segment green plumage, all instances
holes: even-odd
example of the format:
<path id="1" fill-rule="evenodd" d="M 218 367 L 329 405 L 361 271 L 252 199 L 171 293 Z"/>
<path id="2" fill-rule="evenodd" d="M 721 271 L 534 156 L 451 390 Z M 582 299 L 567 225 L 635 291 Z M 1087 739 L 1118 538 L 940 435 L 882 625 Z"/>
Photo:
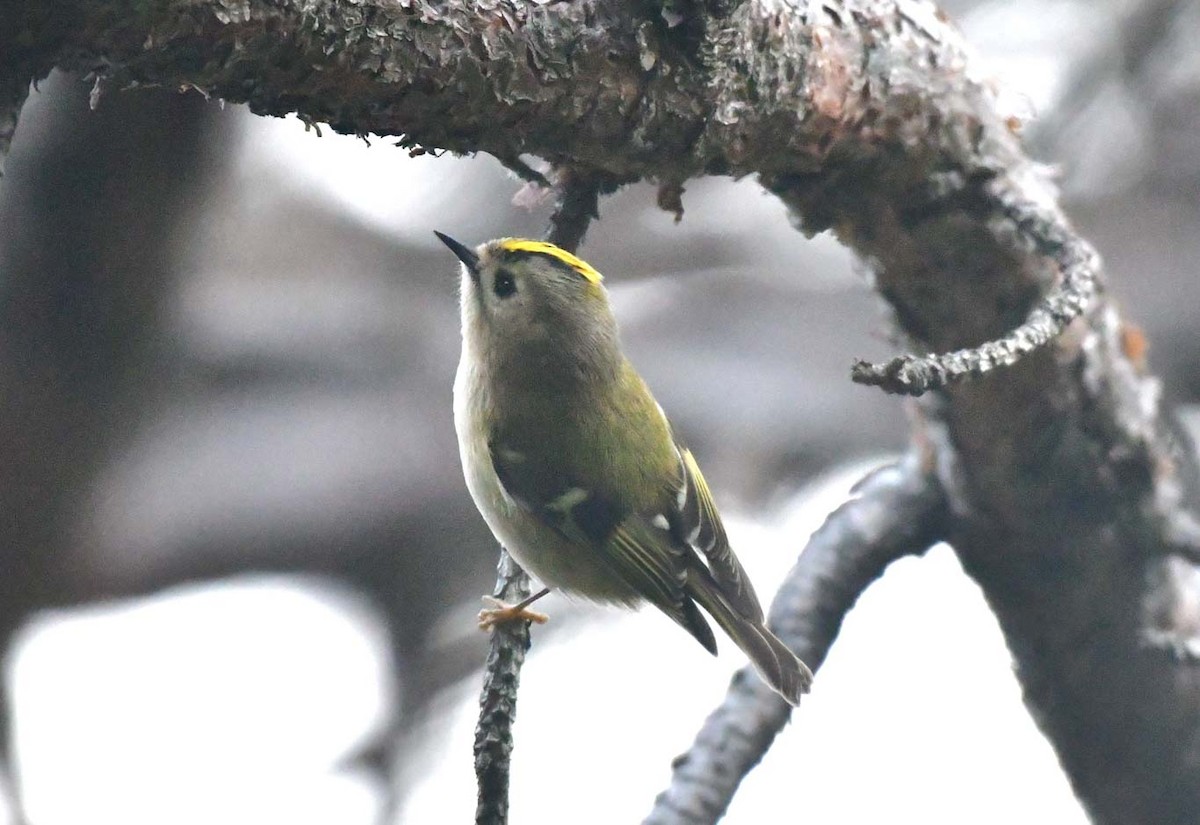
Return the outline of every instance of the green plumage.
<path id="1" fill-rule="evenodd" d="M 697 604 L 746 652 L 768 683 L 793 704 L 807 688 L 812 674 L 765 626 L 762 611 L 748 578 L 732 551 L 706 483 L 691 453 L 679 445 L 663 412 L 636 371 L 620 352 L 615 324 L 598 274 L 574 257 L 531 242 L 496 241 L 463 255 L 463 356 L 455 389 L 456 422 L 469 489 L 489 525 L 514 557 L 547 585 L 597 600 L 630 604 L 647 599 L 687 630 L 715 654 L 715 637 Z"/>

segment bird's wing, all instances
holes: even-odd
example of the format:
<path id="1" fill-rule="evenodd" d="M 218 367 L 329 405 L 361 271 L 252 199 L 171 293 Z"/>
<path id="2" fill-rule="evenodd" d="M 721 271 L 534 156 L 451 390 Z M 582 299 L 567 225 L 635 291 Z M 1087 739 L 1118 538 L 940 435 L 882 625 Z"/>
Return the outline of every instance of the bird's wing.
<path id="1" fill-rule="evenodd" d="M 609 567 L 613 575 L 661 609 L 690 632 L 711 652 L 716 652 L 715 640 L 711 630 L 692 600 L 685 595 L 690 547 L 678 540 L 668 514 L 640 513 L 621 507 L 616 497 L 603 490 L 585 488 L 574 480 L 547 469 L 545 463 L 530 461 L 524 453 L 494 441 L 490 444 L 493 467 L 502 486 L 516 504 L 575 544 L 592 548 L 596 559 Z"/>
<path id="2" fill-rule="evenodd" d="M 732 550 L 724 527 L 707 484 L 691 451 L 681 445 L 677 445 L 680 458 L 680 478 L 676 492 L 674 510 L 668 517 L 672 527 L 683 542 L 703 553 L 713 578 L 730 605 L 746 618 L 756 622 L 763 621 L 762 608 L 747 574 Z"/>

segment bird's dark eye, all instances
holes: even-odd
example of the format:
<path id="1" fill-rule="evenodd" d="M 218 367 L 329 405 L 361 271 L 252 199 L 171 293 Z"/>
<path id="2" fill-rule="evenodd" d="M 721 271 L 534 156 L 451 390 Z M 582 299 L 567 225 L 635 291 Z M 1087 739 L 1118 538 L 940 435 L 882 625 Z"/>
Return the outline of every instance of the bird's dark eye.
<path id="1" fill-rule="evenodd" d="M 516 285 L 513 276 L 507 270 L 500 270 L 496 275 L 493 284 L 493 291 L 496 296 L 502 299 L 510 296 L 516 292 Z"/>

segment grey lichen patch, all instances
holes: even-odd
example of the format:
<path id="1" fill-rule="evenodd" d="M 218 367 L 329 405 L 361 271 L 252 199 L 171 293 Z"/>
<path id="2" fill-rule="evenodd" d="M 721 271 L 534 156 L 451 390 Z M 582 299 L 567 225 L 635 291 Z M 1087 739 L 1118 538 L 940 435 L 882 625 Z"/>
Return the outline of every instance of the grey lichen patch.
<path id="1" fill-rule="evenodd" d="M 233 24 L 246 23 L 251 20 L 252 9 L 249 0 L 220 0 L 214 7 L 213 14 L 217 21 L 226 25 Z"/>
<path id="2" fill-rule="evenodd" d="M 1145 475 L 1145 487 L 1152 492 L 1157 488 L 1152 484 L 1156 460 L 1152 457 L 1164 442 L 1160 412 L 1162 389 L 1160 380 L 1143 372 L 1122 353 L 1122 322 L 1112 304 L 1104 304 L 1095 312 L 1081 343 L 1083 357 L 1080 380 L 1088 390 L 1087 397 L 1105 399 L 1104 410 L 1096 410 L 1088 419 L 1089 433 L 1098 444 L 1115 445 L 1106 449 L 1103 459 L 1114 465 L 1148 466 L 1151 471 Z M 1146 504 L 1152 509 L 1167 511 L 1178 504 L 1176 490 L 1172 495 L 1169 476 L 1158 480 L 1168 483 L 1157 487 L 1159 496 L 1168 496 L 1169 501 L 1154 497 L 1146 498 Z"/>

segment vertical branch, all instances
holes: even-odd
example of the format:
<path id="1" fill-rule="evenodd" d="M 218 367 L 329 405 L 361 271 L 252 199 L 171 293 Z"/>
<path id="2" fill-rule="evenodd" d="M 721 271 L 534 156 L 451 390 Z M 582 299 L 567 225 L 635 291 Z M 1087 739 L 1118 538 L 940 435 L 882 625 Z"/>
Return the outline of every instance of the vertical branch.
<path id="1" fill-rule="evenodd" d="M 480 700 L 480 714 L 475 733 L 474 755 L 478 790 L 476 817 L 476 825 L 506 825 L 508 820 L 509 772 L 513 743 L 512 734 L 521 669 L 530 645 L 530 622 L 514 621 L 495 625 L 492 629 L 490 646 Z M 494 595 L 507 603 L 519 603 L 530 594 L 529 577 L 502 548 L 498 568 L 498 577 Z"/>
<path id="2" fill-rule="evenodd" d="M 598 217 L 599 195 L 614 192 L 619 184 L 609 178 L 574 167 L 563 167 L 555 168 L 556 209 L 550 219 L 550 225 L 547 232 L 547 240 L 574 253 L 583 240 L 592 219 Z"/>

